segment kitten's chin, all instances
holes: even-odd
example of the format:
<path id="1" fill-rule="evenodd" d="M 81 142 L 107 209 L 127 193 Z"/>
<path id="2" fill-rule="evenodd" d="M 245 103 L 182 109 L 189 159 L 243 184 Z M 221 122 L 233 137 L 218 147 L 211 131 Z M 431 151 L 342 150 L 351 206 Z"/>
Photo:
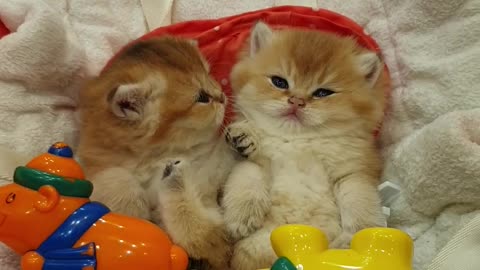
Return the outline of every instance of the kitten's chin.
<path id="1" fill-rule="evenodd" d="M 303 133 L 308 130 L 309 130 L 309 126 L 305 125 L 305 121 L 301 116 L 293 114 L 288 114 L 290 115 L 285 115 L 280 118 L 277 120 L 279 128 L 279 131 L 286 134 L 294 134 Z"/>

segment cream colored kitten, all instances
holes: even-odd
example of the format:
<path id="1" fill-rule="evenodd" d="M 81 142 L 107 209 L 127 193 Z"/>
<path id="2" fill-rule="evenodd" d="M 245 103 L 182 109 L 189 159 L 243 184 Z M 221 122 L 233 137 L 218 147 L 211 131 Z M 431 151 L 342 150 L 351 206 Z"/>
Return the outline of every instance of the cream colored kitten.
<path id="1" fill-rule="evenodd" d="M 219 132 L 223 119 L 226 100 L 218 84 L 209 75 L 209 68 L 196 46 L 189 41 L 172 38 L 160 38 L 139 42 L 125 49 L 100 76 L 93 81 L 81 94 L 81 135 L 78 152 L 88 178 L 93 181 L 95 187 L 92 199 L 103 202 L 114 211 L 154 221 L 165 228 L 175 243 L 185 248 L 189 255 L 196 259 L 205 259 L 216 269 L 226 269 L 231 248 L 226 236 L 223 219 L 217 201 L 218 194 L 226 179 L 233 161 L 232 154 Z M 180 167 L 188 163 L 192 174 L 184 175 L 182 186 L 176 186 L 174 180 L 179 171 L 171 166 Z M 180 157 L 182 163 L 175 163 Z"/>
<path id="2" fill-rule="evenodd" d="M 316 226 L 325 232 L 334 248 L 347 248 L 353 234 L 362 228 L 386 225 L 376 188 L 381 168 L 381 164 L 374 143 L 373 131 L 382 118 L 384 109 L 384 79 L 383 64 L 376 54 L 363 49 L 352 39 L 312 31 L 292 30 L 272 31 L 266 24 L 258 23 L 252 31 L 249 54 L 243 57 L 234 68 L 231 79 L 238 109 L 243 118 L 229 127 L 227 138 L 236 149 L 249 159 L 234 168 L 225 188 L 223 202 L 228 230 L 237 239 L 231 264 L 233 269 L 248 270 L 270 267 L 276 258 L 268 240 L 272 230 L 282 224 L 300 223 Z"/>

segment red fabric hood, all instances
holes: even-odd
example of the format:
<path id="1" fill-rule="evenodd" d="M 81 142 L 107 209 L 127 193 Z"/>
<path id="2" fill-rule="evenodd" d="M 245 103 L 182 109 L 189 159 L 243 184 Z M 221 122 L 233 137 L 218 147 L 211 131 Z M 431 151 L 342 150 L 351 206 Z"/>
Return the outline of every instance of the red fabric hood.
<path id="1" fill-rule="evenodd" d="M 306 7 L 282 6 L 245 13 L 238 15 L 212 20 L 189 21 L 159 28 L 138 39 L 143 40 L 164 35 L 172 35 L 197 40 L 201 51 L 210 63 L 212 76 L 220 83 L 226 95 L 230 96 L 232 92 L 229 81 L 230 72 L 235 62 L 238 51 L 243 47 L 253 25 L 260 20 L 265 22 L 274 29 L 285 28 L 302 28 L 335 33 L 342 36 L 353 36 L 360 45 L 374 52 L 380 52 L 379 46 L 358 24 L 346 17 L 331 11 L 322 9 L 316 10 Z M 230 120 L 232 115 L 231 104 L 227 109 L 226 121 Z M 108 62 L 105 68 L 108 68 Z"/>

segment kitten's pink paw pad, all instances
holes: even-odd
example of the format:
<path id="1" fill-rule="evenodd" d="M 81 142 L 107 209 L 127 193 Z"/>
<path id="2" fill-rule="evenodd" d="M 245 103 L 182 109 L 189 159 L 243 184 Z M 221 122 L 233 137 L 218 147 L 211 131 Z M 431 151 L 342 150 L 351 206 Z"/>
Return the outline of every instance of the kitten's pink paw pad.
<path id="1" fill-rule="evenodd" d="M 172 160 L 167 162 L 163 171 L 163 175 L 162 179 L 164 183 L 166 183 L 168 187 L 173 188 L 182 188 L 183 186 L 183 169 L 185 162 L 179 159 L 174 159 Z"/>
<path id="2" fill-rule="evenodd" d="M 181 162 L 180 160 L 175 160 L 177 161 L 171 161 L 167 163 L 163 172 L 163 178 L 167 178 L 167 177 L 171 176 L 174 171 L 178 170 L 177 166 L 179 166 Z"/>

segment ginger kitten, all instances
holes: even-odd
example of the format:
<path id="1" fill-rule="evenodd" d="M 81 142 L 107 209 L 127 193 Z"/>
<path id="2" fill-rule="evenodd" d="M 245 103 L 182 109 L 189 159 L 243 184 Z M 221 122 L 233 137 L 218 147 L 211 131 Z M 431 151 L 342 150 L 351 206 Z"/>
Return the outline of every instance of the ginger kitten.
<path id="1" fill-rule="evenodd" d="M 210 77 L 208 64 L 202 57 L 194 42 L 168 37 L 141 41 L 132 45 L 120 53 L 100 76 L 92 81 L 81 94 L 81 132 L 78 153 L 88 179 L 92 180 L 95 187 L 92 199 L 103 202 L 114 211 L 128 215 L 152 220 L 164 228 L 175 243 L 185 248 L 189 255 L 196 259 L 205 259 L 216 269 L 226 270 L 230 248 L 225 232 L 223 218 L 216 200 L 229 172 L 233 158 L 230 150 L 219 133 L 224 115 L 226 99 L 217 82 Z M 184 163 L 194 174 L 183 179 L 182 186 L 175 185 L 173 176 L 178 174 Z"/>
<path id="2" fill-rule="evenodd" d="M 348 246 L 353 234 L 362 228 L 386 225 L 377 189 L 381 168 L 381 162 L 375 147 L 373 131 L 383 116 L 385 79 L 382 60 L 375 54 L 362 48 L 352 39 L 331 34 L 302 30 L 286 30 L 272 31 L 265 23 L 258 23 L 251 32 L 249 52 L 241 58 L 232 71 L 231 80 L 237 107 L 241 118 L 228 128 L 227 138 L 236 150 L 249 159 L 235 166 L 225 188 L 223 202 L 225 218 L 229 232 L 238 240 L 235 245 L 231 264 L 233 269 L 250 270 L 270 267 L 276 258 L 270 245 L 270 232 L 279 225 L 297 223 L 316 226 L 326 234 L 333 248 L 344 248 Z"/>

